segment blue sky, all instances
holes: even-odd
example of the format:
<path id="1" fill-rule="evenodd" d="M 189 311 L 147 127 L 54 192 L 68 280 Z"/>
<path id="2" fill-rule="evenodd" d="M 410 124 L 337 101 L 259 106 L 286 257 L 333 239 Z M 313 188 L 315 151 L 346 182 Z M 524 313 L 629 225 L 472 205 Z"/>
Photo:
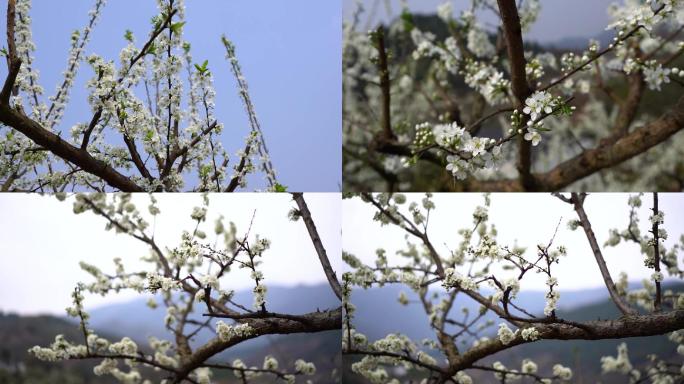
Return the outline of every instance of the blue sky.
<path id="1" fill-rule="evenodd" d="M 220 37 L 224 33 L 236 44 L 238 56 L 250 88 L 250 93 L 262 126 L 280 182 L 295 191 L 339 191 L 341 176 L 341 0 L 291 0 L 285 1 L 263 0 L 186 0 L 186 16 L 185 37 L 192 45 L 194 58 L 197 62 L 208 61 L 215 79 L 217 115 L 225 127 L 224 144 L 233 155 L 242 145 L 243 139 L 248 133 L 248 120 L 238 97 L 234 79 L 229 69 Z M 41 82 L 48 96 L 52 94 L 65 68 L 71 31 L 84 28 L 95 0 L 65 1 L 34 0 L 32 12 L 34 40 L 37 46 L 35 67 L 39 69 Z M 109 0 L 85 53 L 95 53 L 118 62 L 118 55 L 125 42 L 123 36 L 126 29 L 133 31 L 140 46 L 145 40 L 150 30 L 150 18 L 157 14 L 155 0 Z M 66 136 L 74 123 L 89 121 L 92 116 L 86 101 L 87 95 L 84 84 L 93 74 L 88 65 L 82 65 L 71 98 L 71 103 L 60 126 Z M 250 186 L 259 189 L 265 185 L 261 177 L 252 178 Z M 6 77 L 6 65 L 0 66 L 0 76 Z M 3 4 L 0 17 L 4 20 L 6 8 Z M 4 22 L 0 30 L 4 39 Z"/>

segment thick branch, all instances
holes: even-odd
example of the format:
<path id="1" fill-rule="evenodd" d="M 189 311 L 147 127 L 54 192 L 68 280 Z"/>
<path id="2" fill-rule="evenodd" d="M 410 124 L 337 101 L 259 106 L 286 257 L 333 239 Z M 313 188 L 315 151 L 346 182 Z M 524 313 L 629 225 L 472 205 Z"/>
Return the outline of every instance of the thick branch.
<path id="1" fill-rule="evenodd" d="M 521 110 L 526 100 L 532 93 L 527 81 L 526 74 L 526 61 L 524 55 L 524 48 L 522 36 L 522 29 L 515 0 L 498 0 L 499 9 L 503 26 L 503 30 L 507 48 L 507 54 L 510 62 L 511 84 L 513 93 L 517 100 L 519 110 Z M 517 168 L 519 173 L 522 184 L 530 188 L 534 182 L 531 172 L 531 143 L 527 141 L 521 136 L 518 140 L 519 148 Z"/>
<path id="2" fill-rule="evenodd" d="M 645 87 L 642 73 L 636 73 L 628 76 L 628 85 L 629 85 L 627 97 L 620 105 L 619 111 L 612 134 L 614 138 L 618 138 L 627 134 L 629 128 L 637 114 L 638 109 Z"/>
<path id="3" fill-rule="evenodd" d="M 656 120 L 637 129 L 614 142 L 605 144 L 583 152 L 575 157 L 567 160 L 546 173 L 534 175 L 536 182 L 533 190 L 542 191 L 557 191 L 583 178 L 591 175 L 603 169 L 614 166 L 643 153 L 649 149 L 663 142 L 684 128 L 684 97 L 681 97 L 673 109 Z M 486 181 L 470 181 L 466 186 L 466 190 L 491 191 L 530 191 L 519 180 L 509 179 L 508 180 Z"/>
<path id="4" fill-rule="evenodd" d="M 16 10 L 16 0 L 8 0 L 7 13 L 7 28 L 6 32 L 7 36 L 8 53 L 7 57 L 8 63 L 8 69 L 11 69 L 11 64 L 18 59 L 16 52 L 15 32 Z"/>
<path id="5" fill-rule="evenodd" d="M 340 330 L 342 324 L 341 307 L 334 310 L 322 312 L 314 312 L 300 316 L 308 321 L 306 322 L 296 321 L 281 319 L 257 319 L 249 322 L 250 326 L 255 330 L 248 336 L 235 337 L 227 341 L 223 341 L 219 338 L 214 338 L 206 344 L 198 348 L 188 361 L 179 369 L 174 383 L 179 383 L 195 369 L 203 364 L 209 359 L 224 350 L 247 340 L 255 338 L 263 335 L 276 334 L 311 333 L 332 330 Z"/>
<path id="6" fill-rule="evenodd" d="M 567 324 L 556 324 L 537 326 L 536 328 L 539 332 L 540 339 L 553 340 L 588 340 L 621 339 L 629 337 L 636 337 L 660 335 L 684 328 L 684 310 L 679 310 L 666 313 L 626 316 L 616 320 L 603 320 L 586 322 L 582 328 Z M 528 342 L 517 334 L 515 339 L 505 345 L 497 339 L 483 343 L 466 352 L 458 363 L 450 368 L 448 374 L 452 375 L 459 370 L 466 369 L 479 360 L 503 350 Z"/>
<path id="7" fill-rule="evenodd" d="M 394 138 L 391 126 L 391 114 L 390 107 L 391 103 L 389 70 L 388 65 L 388 58 L 386 48 L 384 31 L 384 27 L 380 26 L 376 31 L 375 38 L 376 47 L 378 54 L 378 63 L 377 63 L 380 80 L 380 85 L 382 93 L 382 126 L 384 138 L 388 140 Z"/>
<path id="8" fill-rule="evenodd" d="M 7 10 L 7 39 L 8 49 L 7 56 L 8 74 L 1 92 L 0 93 L 0 104 L 8 104 L 10 95 L 14 86 L 21 65 L 21 61 L 17 56 L 16 52 L 15 37 L 16 0 L 9 0 Z"/>
<path id="9" fill-rule="evenodd" d="M 132 158 L 132 160 L 136 167 L 143 177 L 151 181 L 153 178 L 142 159 L 137 149 L 134 139 L 131 139 L 128 135 L 124 134 L 123 138 L 126 145 Z"/>
<path id="10" fill-rule="evenodd" d="M 621 138 L 612 144 L 585 151 L 577 156 L 562 163 L 549 172 L 538 176 L 541 185 L 545 190 L 554 191 L 563 188 L 577 180 L 590 175 L 602 169 L 613 166 L 640 154 L 668 139 L 684 127 L 684 97 L 681 97 L 672 110 L 656 120 L 640 128 Z"/>
<path id="11" fill-rule="evenodd" d="M 335 273 L 329 261 L 326 250 L 323 245 L 310 212 L 302 194 L 303 193 L 293 193 L 293 198 L 297 204 L 301 215 L 316 251 L 329 283 L 333 291 L 338 298 L 338 299 L 342 300 L 342 289 Z"/>
<path id="12" fill-rule="evenodd" d="M 128 178 L 104 162 L 93 157 L 86 151 L 76 147 L 70 144 L 57 135 L 45 129 L 39 124 L 18 111 L 11 108 L 7 104 L 0 103 L 0 122 L 17 130 L 25 135 L 38 145 L 47 148 L 53 153 L 66 161 L 76 165 L 84 171 L 92 174 L 101 178 L 109 185 L 122 191 L 131 192 L 143 192 L 143 189 Z"/>

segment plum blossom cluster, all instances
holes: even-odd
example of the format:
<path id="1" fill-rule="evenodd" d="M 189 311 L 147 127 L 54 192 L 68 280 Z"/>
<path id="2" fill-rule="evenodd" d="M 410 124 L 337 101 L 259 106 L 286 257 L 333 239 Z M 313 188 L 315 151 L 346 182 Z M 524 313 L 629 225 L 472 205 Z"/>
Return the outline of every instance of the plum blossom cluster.
<path id="1" fill-rule="evenodd" d="M 456 123 L 432 125 L 428 123 L 422 123 L 415 127 L 416 135 L 414 141 L 414 152 L 418 158 L 421 152 L 427 150 L 432 146 L 436 146 L 448 154 L 446 158 L 447 163 L 446 168 L 455 178 L 463 179 L 478 170 L 495 168 L 501 159 L 501 147 L 496 140 L 482 137 L 472 137 L 467 130 Z"/>
<path id="2" fill-rule="evenodd" d="M 537 146 L 542 140 L 541 132 L 550 130 L 544 127 L 544 118 L 555 113 L 569 113 L 576 108 L 573 106 L 567 106 L 560 96 L 554 98 L 549 92 L 543 91 L 538 91 L 525 100 L 525 105 L 521 112 L 516 109 L 511 116 L 511 123 L 513 127 L 509 132 L 513 133 L 516 128 L 518 134 L 523 134 L 524 139 L 531 142 L 533 146 Z"/>

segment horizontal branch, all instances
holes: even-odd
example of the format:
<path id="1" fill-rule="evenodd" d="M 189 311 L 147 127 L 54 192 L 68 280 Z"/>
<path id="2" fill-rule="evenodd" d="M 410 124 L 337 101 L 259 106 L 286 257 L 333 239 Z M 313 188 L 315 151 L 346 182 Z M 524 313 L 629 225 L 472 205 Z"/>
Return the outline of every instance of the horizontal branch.
<path id="1" fill-rule="evenodd" d="M 557 191 L 579 180 L 603 169 L 617 165 L 644 152 L 668 139 L 673 135 L 684 129 L 684 97 L 681 97 L 673 109 L 656 120 L 651 122 L 612 142 L 584 151 L 578 155 L 558 165 L 547 173 L 533 175 L 536 180 L 535 186 L 538 191 Z M 471 180 L 467 183 L 464 189 L 483 191 L 526 191 L 518 179 L 506 179 L 508 180 L 484 181 Z"/>
<path id="2" fill-rule="evenodd" d="M 59 136 L 45 129 L 39 124 L 20 112 L 11 108 L 8 104 L 0 103 L 0 122 L 17 130 L 22 133 L 38 145 L 47 148 L 53 153 L 66 161 L 75 165 L 84 171 L 99 177 L 111 186 L 125 192 L 143 192 L 143 189 L 127 177 L 120 173 L 111 166 L 100 160 L 95 158 L 85 150 L 76 147 L 70 144 Z"/>
<path id="3" fill-rule="evenodd" d="M 568 324 L 556 324 L 537 326 L 540 340 L 590 340 L 621 339 L 631 337 L 637 337 L 661 335 L 684 328 L 684 310 L 671 311 L 673 312 L 654 314 L 625 316 L 616 320 L 602 320 L 583 323 L 583 328 Z M 458 363 L 449 368 L 449 377 L 461 370 L 466 369 L 479 360 L 515 346 L 532 342 L 522 338 L 519 333 L 510 343 L 504 344 L 497 339 L 482 343 L 463 354 Z"/>
<path id="4" fill-rule="evenodd" d="M 309 313 L 301 316 L 306 319 L 308 323 L 283 319 L 255 319 L 249 322 L 250 325 L 253 330 L 249 335 L 237 337 L 234 337 L 227 341 L 223 341 L 219 338 L 213 339 L 204 345 L 198 348 L 188 360 L 179 369 L 179 373 L 177 377 L 181 378 L 185 377 L 195 369 L 203 364 L 209 359 L 224 350 L 241 342 L 264 335 L 275 334 L 311 333 L 332 330 L 340 330 L 342 325 L 342 314 L 341 307 L 330 311 Z"/>

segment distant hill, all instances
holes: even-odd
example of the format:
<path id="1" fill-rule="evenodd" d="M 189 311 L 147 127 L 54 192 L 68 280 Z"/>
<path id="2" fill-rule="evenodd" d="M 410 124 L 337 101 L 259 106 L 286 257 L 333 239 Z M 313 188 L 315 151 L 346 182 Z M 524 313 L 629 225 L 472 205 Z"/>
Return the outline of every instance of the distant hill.
<path id="1" fill-rule="evenodd" d="M 656 336 L 615 340 L 589 341 L 543 341 L 519 346 L 502 352 L 483 360 L 480 365 L 491 364 L 495 361 L 500 361 L 510 368 L 519 369 L 523 358 L 531 358 L 538 364 L 542 373 L 548 373 L 553 363 L 559 362 L 574 369 L 576 373 L 573 383 L 596 383 L 599 379 L 602 384 L 624 383 L 624 377 L 613 375 L 602 376 L 600 370 L 600 357 L 608 355 L 616 355 L 616 347 L 623 342 L 627 343 L 632 363 L 637 366 L 645 364 L 647 355 L 652 353 L 681 363 L 681 357 L 677 355 L 675 345 L 664 336 Z M 417 341 L 427 338 L 434 340 L 434 333 L 428 325 L 427 317 L 419 304 L 412 304 L 407 307 L 401 306 L 396 300 L 401 290 L 396 286 L 387 286 L 379 289 L 365 290 L 355 290 L 351 300 L 357 307 L 355 326 L 372 341 L 393 332 L 400 332 Z M 605 287 L 587 290 L 562 292 L 559 304 L 558 317 L 576 321 L 617 318 L 620 314 L 613 303 L 609 300 Z M 542 313 L 545 303 L 543 291 L 528 291 L 519 293 L 516 303 L 534 314 Z M 458 313 L 464 306 L 474 314 L 479 306 L 473 301 L 466 298 L 457 300 L 452 313 Z M 344 358 L 346 383 L 352 384 L 364 382 L 348 370 L 355 358 Z M 491 374 L 471 373 L 478 383 L 493 383 Z M 684 292 L 684 284 L 665 284 L 665 288 Z M 492 320 L 497 324 L 500 320 L 496 316 L 489 314 L 481 321 Z M 439 352 L 427 350 L 441 362 L 444 358 Z M 411 301 L 416 300 L 415 294 L 404 289 Z M 495 335 L 495 327 L 484 333 L 489 336 Z M 639 284 L 630 284 L 630 288 L 640 288 Z M 473 341 L 468 339 L 467 346 Z M 378 314 L 382 314 L 380 322 Z M 460 314 L 454 317 L 460 319 Z"/>
<path id="2" fill-rule="evenodd" d="M 150 336 L 169 339 L 172 334 L 163 327 L 166 311 L 161 299 L 157 298 L 158 308 L 153 310 L 146 305 L 149 297 L 143 297 L 127 302 L 102 306 L 89 310 L 91 316 L 90 325 L 96 330 L 104 330 L 118 334 L 125 335 L 141 340 L 147 340 Z M 340 305 L 338 301 L 327 284 L 289 287 L 275 286 L 270 286 L 266 297 L 268 310 L 276 312 L 299 314 L 334 308 Z M 251 290 L 242 290 L 235 293 L 233 301 L 251 309 L 253 299 Z M 238 345 L 232 351 L 239 353 L 255 348 L 260 348 L 269 343 L 266 339 L 259 339 Z M 193 344 L 198 345 L 204 343 L 211 337 L 211 333 L 207 330 L 198 333 Z M 204 320 L 201 315 L 207 309 L 201 305 L 197 309 L 194 318 Z"/>
<path id="3" fill-rule="evenodd" d="M 553 42 L 544 43 L 543 45 L 550 48 L 558 50 L 580 51 L 588 49 L 589 41 L 593 39 L 599 42 L 601 47 L 607 47 L 615 36 L 615 32 L 612 30 L 606 30 L 595 36 L 589 37 L 566 37 Z"/>

